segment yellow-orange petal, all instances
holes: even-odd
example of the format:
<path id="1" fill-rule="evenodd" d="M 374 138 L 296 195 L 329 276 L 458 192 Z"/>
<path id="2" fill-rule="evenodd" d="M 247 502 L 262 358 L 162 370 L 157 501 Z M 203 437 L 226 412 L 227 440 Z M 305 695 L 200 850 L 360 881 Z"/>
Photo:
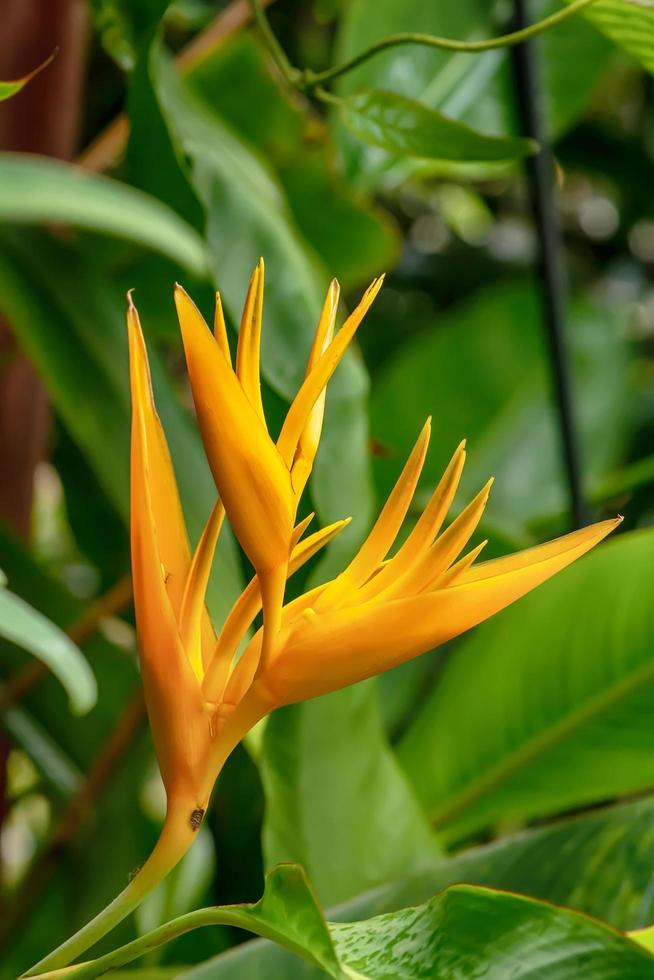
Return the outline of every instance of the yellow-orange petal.
<path id="1" fill-rule="evenodd" d="M 361 588 L 357 599 L 361 602 L 368 600 L 396 582 L 424 555 L 440 530 L 456 494 L 465 462 L 465 439 L 457 448 L 434 492 L 411 532 L 395 554 L 374 577 Z"/>
<path id="2" fill-rule="evenodd" d="M 291 549 L 294 549 L 304 534 L 304 533 L 315 517 L 315 512 L 311 512 L 308 516 L 303 519 L 294 527 L 291 539 Z"/>
<path id="3" fill-rule="evenodd" d="M 416 488 L 424 462 L 431 434 L 431 419 L 427 419 L 408 459 L 375 524 L 358 552 L 345 570 L 333 580 L 323 593 L 316 607 L 317 610 L 337 605 L 342 597 L 354 594 L 355 590 L 368 580 L 386 556 L 394 541 L 405 518 Z"/>
<path id="4" fill-rule="evenodd" d="M 185 530 L 175 482 L 164 435 L 154 410 L 145 348 L 136 311 L 130 302 L 128 322 L 132 400 L 130 495 L 131 504 L 130 527 L 133 584 L 140 663 L 148 711 L 161 773 L 168 794 L 191 790 L 200 783 L 197 768 L 206 748 L 207 728 L 200 688 L 180 642 L 177 620 L 177 609 L 181 602 L 188 561 Z"/>
<path id="5" fill-rule="evenodd" d="M 300 436 L 291 467 L 291 478 L 293 489 L 297 499 L 301 497 L 312 469 L 319 445 L 322 429 L 327 390 L 323 389 L 310 412 Z M 316 330 L 308 361 L 306 376 L 308 376 L 320 357 L 326 350 L 333 338 L 340 291 L 337 280 L 333 279 L 328 290 Z"/>
<path id="6" fill-rule="evenodd" d="M 202 631 L 206 592 L 216 546 L 225 515 L 223 503 L 218 499 L 211 512 L 193 556 L 186 582 L 179 620 L 179 630 L 182 644 L 197 678 L 201 683 L 204 673 Z"/>
<path id="7" fill-rule="evenodd" d="M 588 541 L 587 550 L 595 545 L 597 541 L 610 533 L 622 523 L 623 517 L 618 517 L 593 524 L 542 544 L 505 556 L 485 561 L 466 570 L 461 578 L 461 584 L 469 584 L 522 571 L 549 561 L 556 560 L 569 549 L 580 548 Z"/>
<path id="8" fill-rule="evenodd" d="M 394 598 L 416 594 L 427 589 L 452 563 L 467 544 L 478 525 L 486 505 L 493 481 L 492 478 L 440 536 L 431 545 L 405 573 L 390 583 L 383 592 L 376 593 L 374 601 L 382 602 Z"/>
<path id="9" fill-rule="evenodd" d="M 455 584 L 460 584 L 464 574 L 474 563 L 479 555 L 488 544 L 488 538 L 479 544 L 447 569 L 432 583 L 428 587 L 428 591 L 449 587 Z"/>
<path id="10" fill-rule="evenodd" d="M 259 574 L 285 567 L 288 559 L 295 507 L 288 471 L 262 422 L 213 339 L 200 313 L 183 289 L 177 286 L 175 296 L 195 406 L 205 449 L 218 491 L 233 529 L 241 545 Z"/>
<path id="11" fill-rule="evenodd" d="M 205 698 L 215 703 L 221 698 L 235 656 L 242 641 L 255 618 L 261 609 L 262 601 L 258 577 L 254 576 L 238 598 L 230 611 L 220 632 L 212 659 L 204 681 L 203 688 Z M 335 522 L 315 532 L 303 541 L 298 541 L 294 546 L 289 563 L 288 576 L 292 575 L 340 533 L 350 523 L 351 518 Z M 303 526 L 308 524 L 310 517 L 296 527 L 296 532 Z"/>
<path id="12" fill-rule="evenodd" d="M 507 563 L 504 570 L 485 578 L 386 603 L 370 602 L 360 607 L 350 607 L 315 615 L 306 615 L 281 634 L 277 656 L 258 680 L 279 704 L 311 698 L 362 680 L 402 663 L 459 635 L 503 609 L 575 561 L 607 536 L 621 522 L 619 518 L 597 524 L 531 550 L 524 562 Z"/>
<path id="13" fill-rule="evenodd" d="M 219 348 L 225 357 L 227 362 L 231 367 L 232 363 L 231 352 L 227 335 L 227 331 L 222 304 L 220 293 L 216 291 L 215 298 L 214 327 L 214 336 Z"/>
<path id="14" fill-rule="evenodd" d="M 300 437 L 318 397 L 335 371 L 358 327 L 381 287 L 384 278 L 382 275 L 369 286 L 358 305 L 342 326 L 326 350 L 319 358 L 301 386 L 287 413 L 277 444 L 280 453 L 286 465 L 290 468 L 295 455 Z"/>
<path id="15" fill-rule="evenodd" d="M 261 258 L 251 277 L 241 319 L 236 358 L 236 373 L 249 400 L 261 420 L 262 424 L 266 425 L 261 395 L 260 368 L 260 352 L 262 321 L 264 282 L 264 262 Z"/>
<path id="16" fill-rule="evenodd" d="M 139 422 L 139 427 L 133 430 L 131 468 L 133 482 L 147 483 L 153 511 L 153 522 L 156 529 L 157 547 L 166 588 L 175 616 L 179 616 L 190 559 L 190 549 L 173 467 L 164 432 L 155 408 L 150 373 L 145 344 L 138 314 L 129 295 L 127 316 L 130 365 L 130 377 L 133 423 Z"/>

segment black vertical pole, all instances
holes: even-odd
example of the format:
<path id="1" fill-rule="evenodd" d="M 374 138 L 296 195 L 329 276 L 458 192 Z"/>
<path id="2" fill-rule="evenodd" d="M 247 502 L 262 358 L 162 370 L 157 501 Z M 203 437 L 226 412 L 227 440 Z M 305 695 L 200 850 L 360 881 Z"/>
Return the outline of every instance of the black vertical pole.
<path id="1" fill-rule="evenodd" d="M 548 145 L 546 127 L 541 113 L 537 53 L 532 39 L 512 48 L 520 123 L 523 134 L 537 141 L 541 151 L 527 159 L 526 166 L 532 212 L 538 239 L 538 269 L 544 320 L 549 347 L 553 385 L 557 411 L 562 454 L 574 524 L 578 527 L 586 523 L 586 509 L 583 497 L 579 444 L 573 408 L 571 372 L 565 337 L 565 315 L 567 291 L 562 242 L 553 195 L 554 171 L 552 155 Z M 515 30 L 528 26 L 527 0 L 514 0 Z"/>

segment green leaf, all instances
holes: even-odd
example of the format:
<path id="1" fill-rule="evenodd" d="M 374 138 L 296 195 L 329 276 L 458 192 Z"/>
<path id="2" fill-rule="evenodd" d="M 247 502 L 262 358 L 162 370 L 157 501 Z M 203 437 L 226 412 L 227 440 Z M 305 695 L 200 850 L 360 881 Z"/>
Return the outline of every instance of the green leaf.
<path id="1" fill-rule="evenodd" d="M 117 714 L 129 700 L 140 683 L 134 659 L 128 652 L 109 643 L 100 633 L 84 643 L 84 651 L 97 680 L 98 700 L 93 710 L 82 717 L 72 717 L 67 709 L 66 694 L 57 680 L 49 673 L 23 697 L 21 704 L 35 725 L 48 734 L 49 739 L 72 763 L 78 773 L 89 768 L 104 740 L 113 727 Z M 13 588 L 22 597 L 61 628 L 67 630 L 86 613 L 88 604 L 74 597 L 36 562 L 23 543 L 12 537 L 4 528 L 0 527 L 0 551 Z M 10 676 L 25 664 L 25 655 L 9 644 L 0 642 L 0 665 L 3 676 Z"/>
<path id="2" fill-rule="evenodd" d="M 427 902 L 433 894 L 451 885 L 463 882 L 524 893 L 608 920 L 613 926 L 632 929 L 654 919 L 654 897 L 651 891 L 651 861 L 654 800 L 650 799 L 606 808 L 527 831 L 488 845 L 468 849 L 453 857 L 439 860 L 433 868 L 417 875 L 388 883 L 330 910 L 326 915 L 331 922 L 360 920 L 408 906 Z M 251 941 L 184 974 L 184 980 L 239 980 L 243 977 L 264 977 L 268 980 L 315 980 L 319 971 L 268 942 Z"/>
<path id="3" fill-rule="evenodd" d="M 630 938 L 635 942 L 647 949 L 650 953 L 654 954 L 654 926 L 650 926 L 650 927 L 638 930 L 630 934 Z"/>
<path id="4" fill-rule="evenodd" d="M 365 683 L 307 704 L 298 704 L 274 713 L 266 727 L 261 762 L 261 772 L 267 800 L 263 837 L 266 865 L 289 860 L 300 862 L 306 869 L 322 903 L 332 905 L 378 883 L 432 863 L 439 850 L 422 813 L 400 773 L 382 732 L 374 686 Z"/>
<path id="5" fill-rule="evenodd" d="M 651 865 L 654 800 L 650 798 L 601 808 L 507 836 L 491 843 L 469 848 L 438 862 L 426 872 L 396 881 L 364 894 L 328 913 L 330 919 L 356 919 L 426 901 L 431 895 L 453 884 L 464 882 L 516 892 L 569 907 L 603 920 L 620 929 L 634 929 L 654 921 L 654 895 L 651 888 Z"/>
<path id="6" fill-rule="evenodd" d="M 514 77 L 508 53 L 500 50 L 474 55 L 412 47 L 400 47 L 383 52 L 340 80 L 339 94 L 350 95 L 362 86 L 393 91 L 462 122 L 500 137 L 515 134 Z M 345 60 L 381 38 L 397 32 L 414 31 L 460 39 L 476 39 L 502 33 L 507 23 L 492 16 L 496 8 L 479 0 L 462 0 L 454 4 L 425 4 L 418 0 L 388 0 L 382 6 L 374 0 L 355 0 L 347 5 L 340 23 L 336 60 Z M 581 15 L 565 21 L 539 39 L 543 77 L 543 100 L 551 131 L 557 136 L 574 123 L 585 109 L 599 77 L 611 59 L 611 47 Z M 358 144 L 346 129 L 339 127 L 337 134 L 347 161 L 349 175 L 369 183 L 382 181 L 397 187 L 412 173 L 425 169 L 408 160 L 398 162 L 394 155 Z M 533 6 L 533 19 L 540 19 L 557 10 L 557 0 L 550 0 Z M 476 173 L 462 173 L 463 179 L 492 171 L 496 164 L 476 165 Z M 449 164 L 450 173 L 466 169 L 464 164 Z"/>
<path id="7" fill-rule="evenodd" d="M 471 162 L 489 161 L 496 162 L 520 158 L 535 152 L 537 148 L 533 141 L 515 137 L 497 137 L 484 135 L 413 100 L 387 91 L 367 90 L 338 102 L 346 126 L 362 141 L 381 148 L 401 157 L 405 156 L 426 159 Z"/>
<path id="8" fill-rule="evenodd" d="M 217 46 L 203 59 L 191 66 L 185 76 L 185 84 L 202 98 L 205 105 L 218 109 L 220 117 L 252 147 L 256 147 L 268 162 L 283 165 L 296 159 L 303 132 L 310 124 L 310 117 L 300 101 L 285 87 L 277 83 L 275 71 L 267 52 L 259 42 L 258 36 L 250 32 L 237 32 Z"/>
<path id="9" fill-rule="evenodd" d="M 450 839 L 459 839 L 502 819 L 542 816 L 646 788 L 654 782 L 654 738 L 650 721 L 654 706 L 654 662 L 651 645 L 654 617 L 647 572 L 654 557 L 654 533 L 642 530 L 611 541 L 476 631 L 454 650 L 434 691 L 400 746 L 400 757 L 424 806 Z"/>
<path id="10" fill-rule="evenodd" d="M 396 265 L 401 244 L 397 229 L 388 215 L 364 196 L 354 192 L 326 157 L 328 147 L 306 154 L 284 167 L 281 176 L 295 219 L 303 234 L 320 256 L 332 275 L 338 279 L 345 294 L 368 284 L 381 271 L 392 269 Z"/>
<path id="11" fill-rule="evenodd" d="M 26 85 L 52 62 L 58 51 L 56 50 L 38 66 L 28 73 L 20 78 L 12 80 L 0 81 L 0 102 L 6 100 L 19 93 Z"/>
<path id="12" fill-rule="evenodd" d="M 470 499 L 492 474 L 496 477 L 487 512 L 488 521 L 518 538 L 535 522 L 564 513 L 566 501 L 556 423 L 551 402 L 551 383 L 547 367 L 541 309 L 535 290 L 525 283 L 517 282 L 490 287 L 424 325 L 378 375 L 372 398 L 372 436 L 388 451 L 374 462 L 381 495 L 388 494 L 426 416 L 448 421 L 433 427 L 430 449 L 422 475 L 424 495 L 431 491 L 459 440 L 468 437 L 468 457 L 463 476 L 461 499 Z M 569 337 L 578 402 L 587 492 L 592 492 L 621 459 L 631 410 L 627 370 L 629 354 L 611 313 L 597 305 L 578 301 L 570 306 Z"/>
<path id="13" fill-rule="evenodd" d="M 583 972 L 594 980 L 641 980 L 654 973 L 654 958 L 621 935 L 601 923 L 574 912 L 519 896 L 460 884 L 436 896 L 425 905 L 390 913 L 365 922 L 330 926 L 338 954 L 349 966 L 371 980 L 416 980 L 428 977 L 446 977 L 450 980 L 465 980 L 477 976 L 500 980 L 509 976 L 518 980 L 546 977 L 550 980 L 572 980 Z"/>
<path id="14" fill-rule="evenodd" d="M 105 49 L 123 70 L 131 70 L 135 65 L 140 38 L 156 26 L 172 0 L 89 0 L 95 26 Z"/>
<path id="15" fill-rule="evenodd" d="M 8 707 L 2 714 L 2 724 L 14 744 L 22 748 L 32 760 L 44 776 L 47 783 L 53 787 L 62 797 L 66 798 L 79 790 L 83 781 L 83 775 L 45 728 L 23 707 Z"/>
<path id="16" fill-rule="evenodd" d="M 185 82 L 211 106 L 219 106 L 220 116 L 277 168 L 294 219 L 301 233 L 319 255 L 329 273 L 339 279 L 344 292 L 367 285 L 376 274 L 395 265 L 400 244 L 397 230 L 387 214 L 361 194 L 356 194 L 341 175 L 338 158 L 327 131 L 316 130 L 315 121 L 304 105 L 278 84 L 270 59 L 252 34 L 240 33 L 227 40 L 185 76 Z"/>
<path id="17" fill-rule="evenodd" d="M 604 34 L 638 60 L 650 72 L 654 72 L 654 10 L 639 0 L 598 0 L 582 13 L 585 17 Z"/>
<path id="18" fill-rule="evenodd" d="M 152 249 L 170 258 L 195 275 L 202 276 L 207 272 L 206 252 L 202 241 L 195 231 L 172 210 L 152 196 L 109 178 L 91 174 L 71 165 L 49 158 L 34 155 L 3 153 L 0 157 L 0 221 L 12 224 L 41 224 L 61 222 L 104 234 L 115 236 Z"/>
<path id="19" fill-rule="evenodd" d="M 572 980 L 581 970 L 594 980 L 642 980 L 654 970 L 654 959 L 648 952 L 608 926 L 573 911 L 509 893 L 467 885 L 453 886 L 422 905 L 399 910 L 360 922 L 326 923 L 299 866 L 281 865 L 269 873 L 263 898 L 254 906 L 226 906 L 203 909 L 175 919 L 134 942 L 92 962 L 69 967 L 71 977 L 89 980 L 195 928 L 219 925 L 236 926 L 267 937 L 300 956 L 336 980 L 418 980 L 428 977 L 446 977 L 450 980 L 465 980 L 474 975 L 499 980 L 509 975 L 519 980 L 544 976 L 558 980 Z M 221 957 L 179 975 L 186 980 L 223 980 L 231 976 L 274 976 L 269 973 L 233 973 L 230 968 L 241 959 L 239 952 L 230 951 L 221 964 Z M 296 968 L 292 960 L 286 978 L 316 975 Z"/>
<path id="20" fill-rule="evenodd" d="M 71 709 L 75 714 L 83 714 L 92 708 L 97 698 L 97 688 L 95 678 L 84 655 L 62 630 L 18 596 L 5 589 L 0 589 L 0 636 L 29 651 L 47 666 L 63 685 L 69 697 Z"/>

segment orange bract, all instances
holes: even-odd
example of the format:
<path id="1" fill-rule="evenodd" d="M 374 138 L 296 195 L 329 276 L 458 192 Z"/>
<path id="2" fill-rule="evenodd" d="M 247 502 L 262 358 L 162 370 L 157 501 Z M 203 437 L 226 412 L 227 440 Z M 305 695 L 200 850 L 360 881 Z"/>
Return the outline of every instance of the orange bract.
<path id="1" fill-rule="evenodd" d="M 457 490 L 467 453 L 462 441 L 407 539 L 389 558 L 415 493 L 430 441 L 430 419 L 426 423 L 374 527 L 344 572 L 284 606 L 285 580 L 348 524 L 344 519 L 303 539 L 310 517 L 295 526 L 297 508 L 317 452 L 324 411 L 325 387 L 382 283 L 376 280 L 338 332 L 334 332 L 339 292 L 335 281 L 330 285 L 310 353 L 306 377 L 290 407 L 276 444 L 268 433 L 261 397 L 259 366 L 264 274 L 262 261 L 252 276 L 246 299 L 234 368 L 219 296 L 217 300 L 213 335 L 187 294 L 178 286 L 175 296 L 200 430 L 219 495 L 193 556 L 190 552 L 175 480 L 163 430 L 156 415 L 142 333 L 131 299 L 128 313 L 133 413 L 131 483 L 134 591 L 144 685 L 159 760 L 167 792 L 203 808 L 225 757 L 249 728 L 274 707 L 326 693 L 388 669 L 449 640 L 502 609 L 584 554 L 619 524 L 617 517 L 515 555 L 475 565 L 484 543 L 464 552 L 482 517 L 492 484 L 491 480 L 443 531 L 443 526 Z M 257 573 L 237 600 L 216 637 L 205 606 L 205 594 L 216 545 L 225 514 Z M 247 642 L 248 629 L 263 608 L 263 627 Z"/>

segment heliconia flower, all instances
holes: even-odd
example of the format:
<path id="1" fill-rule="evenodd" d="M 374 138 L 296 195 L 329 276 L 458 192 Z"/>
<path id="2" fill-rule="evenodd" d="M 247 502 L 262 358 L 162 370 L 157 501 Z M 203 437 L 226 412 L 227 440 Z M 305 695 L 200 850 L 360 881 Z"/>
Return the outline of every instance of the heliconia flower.
<path id="1" fill-rule="evenodd" d="M 425 457 L 431 431 L 428 421 L 371 533 L 345 571 L 336 578 L 289 603 L 282 611 L 282 629 L 272 658 L 260 669 L 261 635 L 255 635 L 227 678 L 213 690 L 211 673 L 205 678 L 204 693 L 209 700 L 220 691 L 224 711 L 251 698 L 272 708 L 325 694 L 388 670 L 455 637 L 508 606 L 584 554 L 618 526 L 622 518 L 604 521 L 516 554 L 475 565 L 485 541 L 460 557 L 479 523 L 490 492 L 491 480 L 445 530 L 441 530 L 457 489 L 465 459 L 465 445 L 461 442 L 430 500 L 408 537 L 391 558 L 387 558 L 411 503 Z"/>
<path id="2" fill-rule="evenodd" d="M 204 810 L 216 775 L 210 756 L 215 751 L 213 715 L 220 715 L 220 699 L 208 702 L 203 693 L 203 682 L 208 672 L 215 677 L 214 659 L 220 660 L 224 642 L 219 644 L 205 606 L 205 595 L 216 544 L 225 513 L 220 498 L 214 506 L 193 556 L 190 551 L 177 486 L 165 436 L 155 409 L 146 352 L 138 315 L 130 299 L 128 315 L 131 391 L 133 408 L 131 458 L 131 535 L 134 596 L 142 674 L 148 711 L 160 768 L 169 800 L 182 800 L 187 813 Z M 342 520 L 300 541 L 310 518 L 291 531 L 289 572 L 294 572 L 348 523 Z M 241 598 L 241 604 L 248 602 L 248 589 Z"/>
<path id="3" fill-rule="evenodd" d="M 229 518 L 245 520 L 232 480 L 242 480 L 243 495 L 254 509 L 259 543 L 241 529 L 264 571 L 244 591 L 217 638 L 205 606 L 205 595 L 216 545 L 225 514 L 221 497 L 216 501 L 193 555 L 190 548 L 167 442 L 155 408 L 146 350 L 138 316 L 129 296 L 128 325 L 132 419 L 131 442 L 131 543 L 134 599 L 140 664 L 148 713 L 167 800 L 166 816 L 159 839 L 148 859 L 119 896 L 74 935 L 32 969 L 31 974 L 65 967 L 126 917 L 181 859 L 192 843 L 203 818 L 216 779 L 233 748 L 266 713 L 269 706 L 254 694 L 241 704 L 224 703 L 221 693 L 233 671 L 235 656 L 234 637 L 240 638 L 262 606 L 260 585 L 272 563 L 266 559 L 266 534 L 277 537 L 270 549 L 281 548 L 284 577 L 297 570 L 349 523 L 341 520 L 301 540 L 312 515 L 293 527 L 297 501 L 292 488 L 294 473 L 260 424 L 260 408 L 256 403 L 252 351 L 240 353 L 241 376 L 233 375 L 219 301 L 215 344 L 209 343 L 218 386 L 225 385 L 219 407 L 245 440 L 233 439 L 228 426 L 222 431 L 233 457 L 223 459 L 226 474 L 220 471 L 220 482 L 230 499 Z M 298 486 L 303 486 L 317 446 L 322 408 L 314 397 L 296 433 L 293 458 L 299 463 Z M 185 294 L 178 298 L 185 322 L 191 363 L 204 348 L 203 324 L 194 321 L 199 316 Z M 320 366 L 320 350 L 328 343 L 338 291 L 332 287 L 325 314 L 320 322 L 311 361 Z M 203 397 L 208 397 L 201 371 L 197 403 L 202 416 Z M 266 515 L 271 523 L 279 516 L 280 526 L 272 529 L 265 523 Z M 248 302 L 257 304 L 256 282 Z M 284 521 L 291 522 L 287 541 L 283 534 Z M 224 391 L 235 397 L 233 413 Z M 204 695 L 210 680 L 215 695 Z M 250 415 L 238 416 L 247 404 Z"/>
<path id="4" fill-rule="evenodd" d="M 314 462 L 322 427 L 325 387 L 382 283 L 376 279 L 334 339 L 339 290 L 336 280 L 331 282 L 316 331 L 304 382 L 292 404 L 276 443 L 269 435 L 261 399 L 260 358 L 264 279 L 264 265 L 261 259 L 251 278 L 240 326 L 235 367 L 232 363 L 219 294 L 217 298 L 213 335 L 194 303 L 180 286 L 176 287 L 175 298 L 198 422 L 217 489 L 238 540 L 256 570 L 262 595 L 264 622 L 262 664 L 271 653 L 281 624 L 281 614 L 294 524 L 298 503 Z"/>
<path id="5" fill-rule="evenodd" d="M 187 295 L 178 287 L 176 298 L 199 423 L 219 494 L 195 551 L 191 554 L 166 439 L 155 410 L 146 351 L 138 317 L 130 298 L 128 314 L 132 408 L 131 469 L 131 541 L 134 596 L 141 668 L 149 717 L 168 803 L 162 834 L 149 858 L 121 894 L 83 928 L 29 972 L 63 968 L 119 923 L 157 885 L 190 847 L 225 759 L 250 729 L 274 708 L 330 692 L 387 670 L 448 641 L 505 608 L 587 552 L 617 526 L 622 518 L 605 521 L 508 557 L 476 563 L 485 542 L 464 552 L 484 512 L 491 480 L 443 531 L 465 464 L 465 443 L 460 444 L 425 508 L 404 542 L 390 555 L 414 495 L 428 448 L 431 421 L 426 423 L 395 486 L 365 542 L 342 574 L 283 605 L 284 581 L 348 524 L 345 519 L 302 539 L 311 517 L 295 524 L 298 501 L 312 467 L 320 435 L 326 385 L 382 281 L 377 279 L 333 338 L 339 287 L 332 282 L 318 326 L 305 379 L 290 407 L 276 444 L 269 437 L 261 404 L 258 360 L 264 268 L 260 263 L 249 286 L 234 372 L 218 297 L 214 338 Z M 216 636 L 205 606 L 205 591 L 225 512 L 256 571 Z M 263 608 L 264 624 L 248 642 L 248 631 Z"/>

